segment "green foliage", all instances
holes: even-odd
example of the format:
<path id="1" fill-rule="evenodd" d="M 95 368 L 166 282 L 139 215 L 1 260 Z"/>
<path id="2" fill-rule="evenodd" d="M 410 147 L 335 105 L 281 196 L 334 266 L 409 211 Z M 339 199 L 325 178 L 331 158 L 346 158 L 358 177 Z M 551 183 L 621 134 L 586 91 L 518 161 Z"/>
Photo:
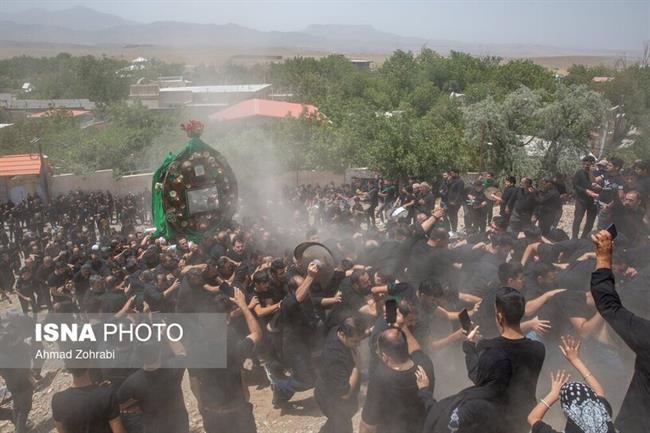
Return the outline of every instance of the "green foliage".
<path id="1" fill-rule="evenodd" d="M 602 125 L 606 117 L 609 105 L 603 96 L 582 86 L 573 87 L 559 86 L 550 94 L 542 89 L 534 91 L 526 87 L 522 87 L 506 96 L 501 103 L 489 98 L 466 107 L 464 111 L 465 119 L 465 131 L 467 139 L 481 154 L 479 169 L 490 168 L 499 172 L 532 175 L 553 174 L 572 170 L 579 156 L 589 152 L 590 133 Z"/>
<path id="2" fill-rule="evenodd" d="M 322 121 L 289 118 L 259 126 L 236 129 L 229 125 L 207 124 L 205 139 L 235 160 L 244 171 L 248 162 L 274 170 L 330 169 L 340 171 L 351 166 L 367 166 L 395 177 L 410 175 L 430 177 L 454 165 L 464 169 L 489 169 L 503 173 L 535 175 L 572 171 L 579 155 L 587 153 L 591 134 L 604 124 L 610 106 L 620 105 L 627 116 L 627 128 L 638 127 L 634 145 L 616 152 L 629 160 L 650 156 L 650 68 L 632 67 L 617 73 L 606 68 L 574 66 L 560 83 L 553 73 L 528 60 L 509 60 L 452 52 L 446 58 L 425 47 L 418 54 L 397 50 L 374 70 L 361 70 L 340 54 L 317 58 L 298 57 L 277 63 L 247 67 L 231 64 L 221 67 L 198 65 L 187 78 L 197 85 L 271 82 L 275 93 L 291 93 L 293 101 L 315 105 L 325 117 Z M 66 98 L 89 98 L 100 102 L 95 117 L 109 122 L 105 130 L 80 130 L 76 121 L 63 113 L 37 121 L 20 121 L 13 127 L 0 130 L 0 152 L 32 151 L 31 139 L 41 136 L 47 153 L 59 171 L 88 171 L 100 168 L 114 168 L 118 173 L 154 168 L 167 152 L 177 150 L 186 139 L 176 126 L 180 120 L 177 113 L 162 116 L 139 105 L 127 105 L 128 85 L 141 77 L 154 78 L 160 75 L 181 75 L 184 66 L 151 60 L 144 70 L 118 74 L 129 62 L 106 58 L 61 56 L 39 59 L 23 57 L 0 61 L 0 86 L 15 89 L 28 80 L 37 88 L 29 97 Z M 612 76 L 615 80 L 600 84 L 592 83 L 593 76 Z M 0 119 L 9 118 L 0 110 Z"/>

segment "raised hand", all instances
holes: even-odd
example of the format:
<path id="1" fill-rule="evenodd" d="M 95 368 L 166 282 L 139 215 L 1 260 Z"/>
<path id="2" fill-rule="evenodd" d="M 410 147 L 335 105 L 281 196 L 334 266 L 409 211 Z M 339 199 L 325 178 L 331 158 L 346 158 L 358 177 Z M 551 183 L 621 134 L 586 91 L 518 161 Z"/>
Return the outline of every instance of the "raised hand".
<path id="1" fill-rule="evenodd" d="M 562 353 L 567 360 L 572 363 L 579 359 L 579 351 L 581 346 L 581 342 L 574 339 L 570 336 L 561 336 L 561 343 L 559 347 Z"/>
<path id="2" fill-rule="evenodd" d="M 418 367 L 415 373 L 417 385 L 419 389 L 424 389 L 429 387 L 430 383 L 428 376 L 422 366 L 418 366 Z"/>
<path id="3" fill-rule="evenodd" d="M 564 370 L 560 370 L 555 373 L 551 373 L 551 390 L 549 394 L 553 396 L 556 401 L 559 397 L 562 386 L 568 382 L 570 378 L 570 374 Z"/>

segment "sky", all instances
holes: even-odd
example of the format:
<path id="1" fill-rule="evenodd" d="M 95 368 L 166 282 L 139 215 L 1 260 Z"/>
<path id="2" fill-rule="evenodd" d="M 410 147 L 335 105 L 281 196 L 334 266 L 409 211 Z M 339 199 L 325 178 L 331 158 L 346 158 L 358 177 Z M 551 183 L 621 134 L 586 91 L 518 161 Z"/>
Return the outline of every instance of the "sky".
<path id="1" fill-rule="evenodd" d="M 449 40 L 476 43 L 516 44 L 640 51 L 644 41 L 650 40 L 650 0 L 568 0 L 511 0 L 507 1 L 475 0 L 354 1 L 344 0 L 317 1 L 313 0 L 279 1 L 275 0 L 239 1 L 191 0 L 75 0 L 0 0 L 1 8 L 9 13 L 36 7 L 51 9 L 61 9 L 81 5 L 138 22 L 177 21 L 220 24 L 233 23 L 260 30 L 294 31 L 303 29 L 310 24 L 358 24 L 371 25 L 380 30 L 399 34 L 437 40 Z"/>

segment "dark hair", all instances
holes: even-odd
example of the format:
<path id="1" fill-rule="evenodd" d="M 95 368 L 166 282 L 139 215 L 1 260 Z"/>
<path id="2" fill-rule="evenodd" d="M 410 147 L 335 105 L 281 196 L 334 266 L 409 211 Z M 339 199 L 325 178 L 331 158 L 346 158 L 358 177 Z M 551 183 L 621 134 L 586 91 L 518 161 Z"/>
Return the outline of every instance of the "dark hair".
<path id="1" fill-rule="evenodd" d="M 354 263 L 351 260 L 347 259 L 342 259 L 341 262 L 341 268 L 345 271 L 352 269 L 354 267 Z"/>
<path id="2" fill-rule="evenodd" d="M 412 303 L 405 299 L 401 299 L 398 303 L 397 307 L 400 312 L 404 317 L 408 316 L 412 313 L 415 312 L 417 315 L 417 310 Z"/>
<path id="3" fill-rule="evenodd" d="M 546 263 L 538 262 L 532 268 L 532 270 L 531 275 L 536 279 L 540 277 L 544 277 L 554 270 L 554 268 Z"/>
<path id="4" fill-rule="evenodd" d="M 420 283 L 418 289 L 418 293 L 425 295 L 430 296 L 437 298 L 440 298 L 444 296 L 444 291 L 442 285 L 438 280 L 434 279 L 426 279 Z"/>
<path id="5" fill-rule="evenodd" d="M 499 266 L 498 271 L 498 275 L 499 279 L 502 284 L 507 284 L 507 280 L 515 278 L 518 275 L 523 273 L 523 268 L 521 264 L 517 262 L 511 262 L 509 263 L 503 263 Z"/>
<path id="6" fill-rule="evenodd" d="M 497 215 L 492 218 L 492 221 L 496 227 L 503 231 L 507 230 L 508 223 L 507 219 L 503 216 L 501 215 Z"/>
<path id="7" fill-rule="evenodd" d="M 260 272 L 256 272 L 253 276 L 253 283 L 257 284 L 261 284 L 266 283 L 269 281 L 269 276 L 267 272 L 265 271 L 258 271 Z"/>
<path id="8" fill-rule="evenodd" d="M 595 163 L 596 161 L 595 157 L 594 157 L 590 155 L 586 155 L 588 156 L 583 157 L 581 161 L 584 162 L 586 162 Z"/>
<path id="9" fill-rule="evenodd" d="M 519 325 L 525 313 L 525 300 L 523 295 L 518 290 L 507 287 L 501 287 L 496 291 L 495 300 L 495 307 L 497 312 L 502 314 L 506 323 L 512 326 Z"/>
<path id="10" fill-rule="evenodd" d="M 368 273 L 368 271 L 364 269 L 355 269 L 350 276 L 350 282 L 353 284 L 357 284 L 362 277 L 366 274 Z"/>
<path id="11" fill-rule="evenodd" d="M 409 358 L 408 346 L 406 337 L 402 331 L 398 329 L 394 329 L 390 328 L 383 331 L 379 336 L 377 345 L 380 352 L 384 353 L 396 362 L 406 362 Z"/>
<path id="12" fill-rule="evenodd" d="M 276 259 L 271 262 L 270 270 L 275 273 L 280 270 L 285 268 L 285 264 L 283 260 L 281 259 Z"/>
<path id="13" fill-rule="evenodd" d="M 449 239 L 449 235 L 447 231 L 445 229 L 441 228 L 435 228 L 430 232 L 428 238 L 437 241 L 447 240 Z"/>
<path id="14" fill-rule="evenodd" d="M 619 169 L 621 169 L 624 165 L 624 161 L 621 159 L 617 157 L 612 157 L 614 158 L 610 158 L 609 161 L 612 165 Z"/>
<path id="15" fill-rule="evenodd" d="M 340 323 L 338 327 L 338 331 L 348 338 L 362 336 L 365 331 L 365 327 L 361 318 L 355 316 L 351 316 L 346 318 Z"/>
<path id="16" fill-rule="evenodd" d="M 516 185 L 516 177 L 514 176 L 507 176 L 505 180 L 509 182 L 514 185 L 515 183 Z"/>

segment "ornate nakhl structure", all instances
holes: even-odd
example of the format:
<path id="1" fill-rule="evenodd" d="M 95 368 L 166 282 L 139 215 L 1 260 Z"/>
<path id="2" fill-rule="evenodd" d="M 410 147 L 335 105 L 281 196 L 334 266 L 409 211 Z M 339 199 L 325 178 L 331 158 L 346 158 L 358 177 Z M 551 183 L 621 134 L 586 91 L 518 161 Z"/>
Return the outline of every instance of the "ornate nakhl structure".
<path id="1" fill-rule="evenodd" d="M 218 152 L 200 139 L 204 127 L 203 123 L 193 120 L 181 125 L 189 139 L 184 149 L 175 155 L 171 153 L 166 157 L 162 164 L 154 174 L 152 182 L 152 209 L 154 224 L 157 230 L 154 236 L 162 236 L 168 239 L 183 236 L 191 240 L 200 240 L 204 235 L 212 233 L 229 224 L 237 209 L 238 197 L 237 181 L 233 172 L 225 158 Z"/>

